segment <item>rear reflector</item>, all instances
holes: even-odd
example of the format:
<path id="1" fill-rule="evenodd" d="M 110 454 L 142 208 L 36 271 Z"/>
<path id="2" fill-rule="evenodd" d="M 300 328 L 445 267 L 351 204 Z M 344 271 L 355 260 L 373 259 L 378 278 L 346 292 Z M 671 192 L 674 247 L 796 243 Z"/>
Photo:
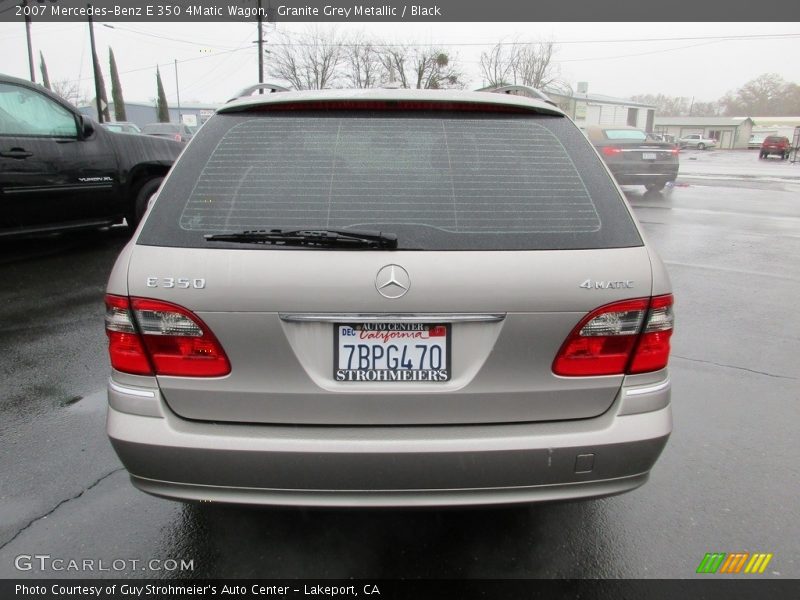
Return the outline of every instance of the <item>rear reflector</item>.
<path id="1" fill-rule="evenodd" d="M 109 350 L 112 366 L 118 370 L 134 374 L 197 377 L 218 377 L 230 373 L 230 364 L 223 349 L 209 328 L 195 315 L 183 307 L 163 301 L 107 295 L 106 329 L 110 341 Z"/>
<path id="2" fill-rule="evenodd" d="M 642 298 L 613 303 L 599 308 L 591 312 L 578 323 L 560 349 L 553 363 L 553 373 L 562 376 L 592 376 L 647 372 L 662 369 L 667 365 L 670 347 L 669 342 L 673 327 L 672 296 L 667 295 L 650 298 Z"/>

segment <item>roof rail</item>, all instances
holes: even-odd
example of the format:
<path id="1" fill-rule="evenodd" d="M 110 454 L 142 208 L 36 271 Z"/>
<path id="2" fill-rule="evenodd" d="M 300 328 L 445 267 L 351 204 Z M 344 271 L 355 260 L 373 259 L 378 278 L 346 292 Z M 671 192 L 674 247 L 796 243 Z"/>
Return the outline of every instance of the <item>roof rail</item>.
<path id="1" fill-rule="evenodd" d="M 552 105 L 557 106 L 545 93 L 533 87 L 522 85 L 506 85 L 493 88 L 486 88 L 480 91 L 484 91 L 492 93 L 500 93 L 525 96 L 540 100 Z"/>
<path id="2" fill-rule="evenodd" d="M 268 93 L 283 92 L 287 92 L 291 89 L 272 83 L 259 83 L 245 88 L 238 92 L 234 97 L 230 98 L 227 102 L 230 102 L 242 98 L 251 96 L 256 90 L 269 90 Z"/>

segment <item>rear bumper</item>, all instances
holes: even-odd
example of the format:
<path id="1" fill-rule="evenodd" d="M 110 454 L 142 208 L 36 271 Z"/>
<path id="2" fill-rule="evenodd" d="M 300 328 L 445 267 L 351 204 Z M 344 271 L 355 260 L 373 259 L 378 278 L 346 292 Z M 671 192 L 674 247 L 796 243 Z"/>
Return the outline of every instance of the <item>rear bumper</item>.
<path id="1" fill-rule="evenodd" d="M 107 429 L 112 443 L 136 487 L 151 494 L 179 500 L 271 505 L 322 506 L 416 506 L 481 505 L 588 498 L 623 493 L 642 485 L 668 439 L 672 424 L 668 379 L 660 384 L 630 388 L 630 397 L 623 391 L 610 410 L 600 417 L 575 421 L 495 425 L 388 427 L 341 427 L 216 424 L 186 421 L 168 412 L 156 389 L 152 401 L 158 403 L 158 411 L 146 406 L 152 399 L 127 393 L 148 391 L 111 384 Z M 631 405 L 648 411 L 630 415 Z"/>
<path id="2" fill-rule="evenodd" d="M 673 181 L 678 177 L 679 164 L 643 164 L 641 165 L 610 166 L 612 173 L 617 181 L 621 185 L 634 185 L 661 182 Z"/>

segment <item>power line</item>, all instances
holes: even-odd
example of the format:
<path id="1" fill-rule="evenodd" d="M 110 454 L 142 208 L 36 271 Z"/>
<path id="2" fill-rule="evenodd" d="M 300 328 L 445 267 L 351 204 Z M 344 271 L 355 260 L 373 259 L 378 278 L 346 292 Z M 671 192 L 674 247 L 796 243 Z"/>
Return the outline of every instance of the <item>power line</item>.
<path id="1" fill-rule="evenodd" d="M 553 45 L 580 44 L 620 43 L 634 43 L 680 41 L 707 41 L 711 40 L 726 41 L 755 41 L 763 39 L 792 39 L 800 37 L 800 33 L 778 33 L 771 34 L 732 35 L 718 36 L 690 36 L 663 38 L 610 39 L 588 40 L 552 40 Z M 514 41 L 504 42 L 434 42 L 421 44 L 425 46 L 458 47 L 503 46 L 529 43 L 522 41 Z M 343 42 L 337 45 L 348 47 L 354 47 L 368 43 L 373 47 L 384 47 L 403 46 L 405 43 L 375 43 L 366 41 L 358 43 Z M 310 46 L 316 44 L 312 42 L 301 42 L 272 42 L 271 46 Z M 286 35 L 290 32 L 282 31 L 281 34 Z M 292 33 L 293 37 L 301 34 Z"/>
<path id="2" fill-rule="evenodd" d="M 123 27 L 118 25 L 110 25 L 106 23 L 102 23 L 103 26 L 107 28 L 155 38 L 164 40 L 204 47 L 215 47 L 231 49 L 231 47 L 218 44 L 199 42 L 195 40 L 189 40 L 160 35 L 127 27 Z"/>
<path id="3" fill-rule="evenodd" d="M 187 59 L 177 60 L 178 65 L 179 64 L 211 58 L 244 50 L 253 49 L 252 46 L 244 46 L 242 47 L 229 50 Z M 161 67 L 163 66 L 167 67 L 173 65 L 175 62 L 166 62 L 139 68 L 131 69 L 119 72 L 120 75 L 127 74 L 149 70 L 151 70 L 153 66 Z M 92 77 L 85 77 L 75 80 L 69 80 L 69 83 L 76 83 L 90 79 Z"/>

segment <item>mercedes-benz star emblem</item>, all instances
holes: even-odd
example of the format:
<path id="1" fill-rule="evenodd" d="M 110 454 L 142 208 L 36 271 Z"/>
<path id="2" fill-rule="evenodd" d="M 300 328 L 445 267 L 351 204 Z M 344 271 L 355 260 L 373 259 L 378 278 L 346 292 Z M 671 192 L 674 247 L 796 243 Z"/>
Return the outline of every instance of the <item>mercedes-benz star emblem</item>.
<path id="1" fill-rule="evenodd" d="M 401 266 L 394 264 L 389 264 L 378 271 L 376 278 L 376 288 L 379 293 L 386 298 L 393 299 L 399 298 L 406 294 L 410 287 L 410 278 L 406 270 Z"/>

